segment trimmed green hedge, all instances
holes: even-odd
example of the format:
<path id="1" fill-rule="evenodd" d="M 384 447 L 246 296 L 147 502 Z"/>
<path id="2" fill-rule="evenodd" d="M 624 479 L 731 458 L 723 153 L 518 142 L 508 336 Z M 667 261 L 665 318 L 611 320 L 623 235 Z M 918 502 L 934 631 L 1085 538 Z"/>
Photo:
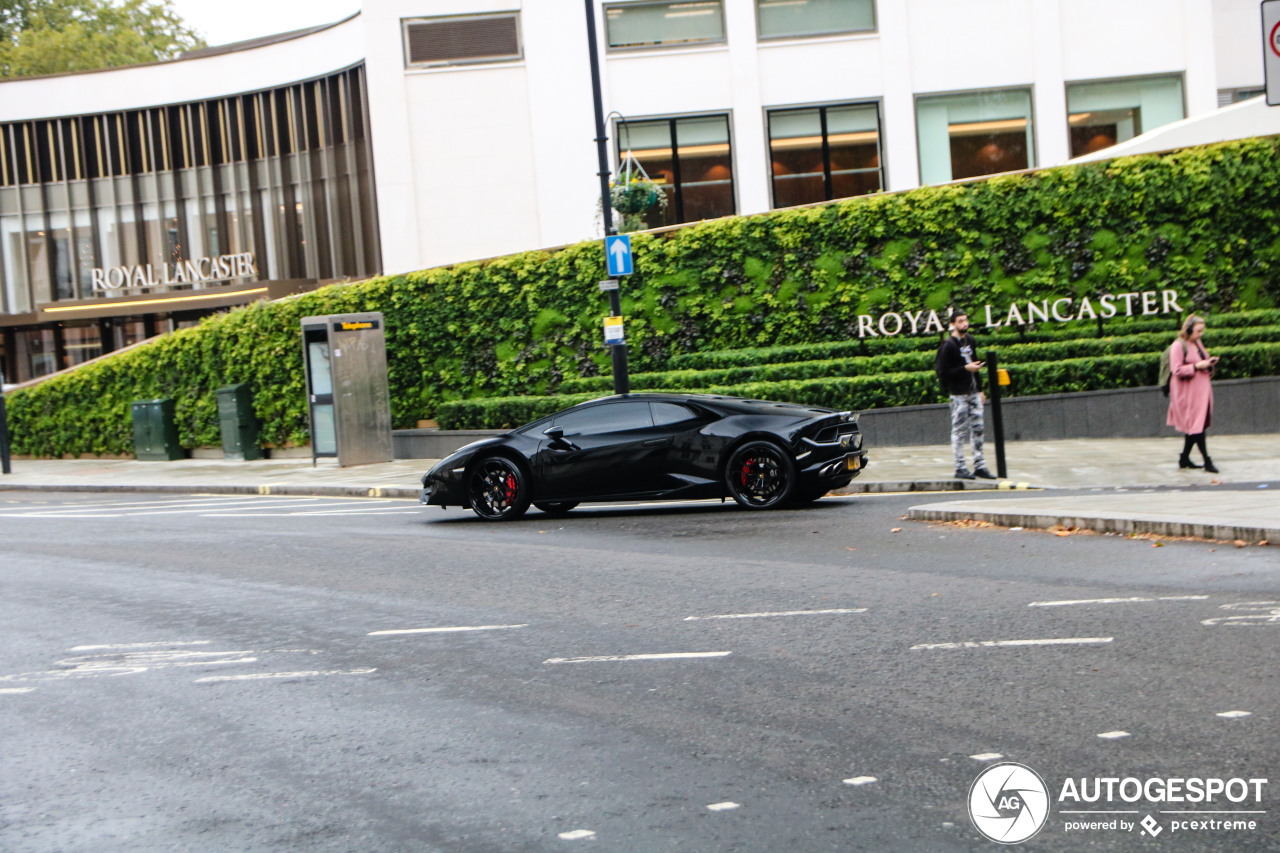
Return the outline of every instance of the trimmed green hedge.
<path id="1" fill-rule="evenodd" d="M 869 409 L 937 403 L 943 400 L 935 373 L 931 370 L 851 376 L 846 375 L 723 384 L 702 384 L 645 389 L 678 393 L 705 393 L 764 399 L 861 411 Z M 1158 359 L 1155 353 L 1137 353 L 1067 358 L 1010 365 L 1020 396 L 1151 386 L 1157 383 Z M 560 396 L 514 397 L 460 401 L 442 406 L 438 422 L 446 429 L 510 428 L 577 403 L 603 396 L 600 392 Z M 1221 357 L 1216 374 L 1218 380 L 1280 375 L 1280 343 L 1258 343 L 1214 348 L 1213 353 Z"/>
<path id="2" fill-rule="evenodd" d="M 638 373 L 667 369 L 677 355 L 747 347 L 810 344 L 854 338 L 859 314 L 993 304 L 1175 288 L 1186 308 L 1217 311 L 1280 307 L 1280 142 L 1256 139 L 973 182 L 844 200 L 823 206 L 711 221 L 670 232 L 632 235 L 636 272 L 622 285 L 630 363 Z M 181 444 L 187 447 L 220 445 L 214 390 L 227 382 L 251 382 L 264 442 L 274 447 L 308 441 L 298 320 L 307 315 L 381 310 L 386 316 L 393 425 L 401 429 L 442 411 L 442 403 L 475 397 L 547 393 L 567 378 L 608 374 L 610 361 L 599 326 L 607 305 L 596 284 L 605 274 L 601 242 L 590 241 L 555 252 L 532 252 L 330 288 L 229 313 L 160 341 L 12 394 L 9 409 L 14 452 L 44 455 L 132 452 L 129 401 L 162 396 L 176 399 Z"/>
<path id="3" fill-rule="evenodd" d="M 936 354 L 933 348 L 927 351 L 913 351 L 888 355 L 782 363 L 720 369 L 671 371 L 630 375 L 630 385 L 637 390 L 656 388 L 693 388 L 741 382 L 795 380 L 841 376 L 860 376 L 876 373 L 898 373 L 933 369 Z M 998 352 L 1000 365 L 1014 369 L 1025 363 L 1068 359 L 1092 356 L 1135 353 L 1158 361 L 1160 351 L 1170 343 L 1173 337 L 1168 331 L 1098 339 L 1089 338 L 1045 343 L 1013 343 L 993 345 L 980 341 L 980 353 Z M 1225 344 L 1280 342 L 1280 325 L 1258 327 L 1240 327 L 1216 332 L 1223 344 L 1213 343 L 1215 352 Z M 609 392 L 613 388 L 610 376 L 565 381 L 559 389 L 563 393 Z"/>
<path id="4" fill-rule="evenodd" d="M 678 356 L 669 361 L 672 370 L 706 370 L 827 359 L 861 357 L 919 351 L 936 351 L 941 335 L 930 336 L 857 339 L 825 343 L 715 351 Z M 1106 336 L 1097 335 L 1094 325 L 1077 323 L 1057 324 L 1024 330 L 1003 328 L 992 330 L 976 327 L 972 331 L 981 347 L 996 346 L 1004 347 L 1012 343 L 1034 343 L 1127 337 L 1135 334 L 1156 333 L 1170 339 L 1180 327 L 1180 319 L 1166 318 L 1154 319 L 1110 320 L 1105 326 Z M 1280 324 L 1280 310 L 1259 310 L 1212 315 L 1210 339 L 1235 341 L 1239 329 Z M 1217 331 L 1231 329 L 1231 334 L 1221 336 Z"/>

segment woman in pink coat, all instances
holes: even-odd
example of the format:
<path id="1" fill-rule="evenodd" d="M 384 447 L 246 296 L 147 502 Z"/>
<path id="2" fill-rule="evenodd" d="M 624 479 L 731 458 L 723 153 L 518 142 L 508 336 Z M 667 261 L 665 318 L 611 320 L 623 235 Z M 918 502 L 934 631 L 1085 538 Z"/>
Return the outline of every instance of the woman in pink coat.
<path id="1" fill-rule="evenodd" d="M 1201 341 L 1205 327 L 1205 320 L 1195 315 L 1190 315 L 1170 348 L 1171 377 L 1167 423 L 1186 435 L 1184 445 L 1179 461 L 1179 468 L 1201 468 L 1190 460 L 1189 454 L 1193 446 L 1198 447 L 1204 459 L 1203 469 L 1211 473 L 1219 473 L 1206 451 L 1205 431 L 1211 424 L 1213 397 L 1211 379 L 1218 357 L 1210 357 Z"/>

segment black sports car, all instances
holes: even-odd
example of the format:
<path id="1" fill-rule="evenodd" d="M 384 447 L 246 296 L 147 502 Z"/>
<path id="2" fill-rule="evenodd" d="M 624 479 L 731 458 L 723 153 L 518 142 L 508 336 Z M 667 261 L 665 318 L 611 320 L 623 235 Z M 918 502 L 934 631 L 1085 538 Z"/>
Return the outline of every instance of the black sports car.
<path id="1" fill-rule="evenodd" d="M 709 395 L 629 394 L 586 402 L 511 431 L 467 445 L 435 465 L 423 478 L 422 504 L 471 507 L 483 519 L 498 521 L 519 518 L 531 504 L 547 513 L 564 513 L 583 502 L 600 501 L 710 498 L 732 496 L 743 508 L 762 509 L 812 501 L 849 483 L 867 464 L 856 414 L 816 407 Z"/>

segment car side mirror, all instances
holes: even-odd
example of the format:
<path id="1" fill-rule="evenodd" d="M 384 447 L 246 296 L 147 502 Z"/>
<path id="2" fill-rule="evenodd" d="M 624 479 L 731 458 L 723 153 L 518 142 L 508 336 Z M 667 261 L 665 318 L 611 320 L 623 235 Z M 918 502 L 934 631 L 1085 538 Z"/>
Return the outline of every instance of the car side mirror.
<path id="1" fill-rule="evenodd" d="M 554 441 L 563 441 L 564 432 L 562 427 L 553 425 L 544 430 L 543 434 L 547 437 Z"/>

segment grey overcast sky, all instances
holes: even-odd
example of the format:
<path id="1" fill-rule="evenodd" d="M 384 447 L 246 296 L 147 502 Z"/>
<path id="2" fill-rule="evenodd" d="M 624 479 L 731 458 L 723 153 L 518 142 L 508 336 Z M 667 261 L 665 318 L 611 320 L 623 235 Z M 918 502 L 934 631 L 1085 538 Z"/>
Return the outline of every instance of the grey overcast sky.
<path id="1" fill-rule="evenodd" d="M 172 0 L 172 6 L 190 27 L 200 32 L 211 46 L 220 45 L 337 21 L 360 10 L 360 0 Z"/>

